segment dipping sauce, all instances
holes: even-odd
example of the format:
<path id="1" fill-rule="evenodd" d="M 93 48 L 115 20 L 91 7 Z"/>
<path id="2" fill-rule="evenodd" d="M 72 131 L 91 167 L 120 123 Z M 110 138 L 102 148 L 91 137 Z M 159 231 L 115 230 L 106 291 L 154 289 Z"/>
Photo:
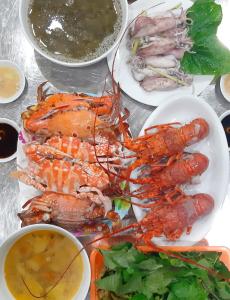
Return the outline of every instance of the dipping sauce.
<path id="1" fill-rule="evenodd" d="M 230 96 L 230 74 L 229 74 L 225 76 L 224 81 L 224 88 L 227 94 Z"/>
<path id="2" fill-rule="evenodd" d="M 20 88 L 20 76 L 17 69 L 13 67 L 4 66 L 0 66 L 0 100 L 1 102 L 1 98 L 5 99 L 9 98 L 13 96 L 17 93 Z"/>
<path id="3" fill-rule="evenodd" d="M 9 157 L 14 154 L 17 150 L 18 133 L 16 129 L 12 126 L 8 124 L 4 123 L 0 123 L 0 159 L 8 158 Z"/>
<path id="4" fill-rule="evenodd" d="M 223 125 L 227 140 L 228 144 L 228 147 L 230 147 L 230 115 L 226 115 L 228 116 L 224 117 L 222 121 L 221 120 L 222 125 Z"/>
<path id="5" fill-rule="evenodd" d="M 34 231 L 20 238 L 12 247 L 7 255 L 5 263 L 5 276 L 8 287 L 13 296 L 18 300 L 32 300 L 36 299 L 29 294 L 21 278 L 23 278 L 33 294 L 37 296 L 45 294 L 48 289 L 50 289 L 63 273 L 70 262 L 78 250 L 75 244 L 69 239 L 61 234 L 54 231 Z M 80 254 L 57 286 L 45 297 L 39 299 L 54 300 L 71 300 L 79 288 L 82 280 L 83 268 L 83 261 Z"/>
<path id="6" fill-rule="evenodd" d="M 40 48 L 57 59 L 69 62 L 78 62 L 88 61 L 100 56 L 112 46 L 118 34 L 121 27 L 121 8 L 119 0 L 36 0 L 32 0 L 29 10 L 29 23 L 31 24 L 32 32 Z"/>

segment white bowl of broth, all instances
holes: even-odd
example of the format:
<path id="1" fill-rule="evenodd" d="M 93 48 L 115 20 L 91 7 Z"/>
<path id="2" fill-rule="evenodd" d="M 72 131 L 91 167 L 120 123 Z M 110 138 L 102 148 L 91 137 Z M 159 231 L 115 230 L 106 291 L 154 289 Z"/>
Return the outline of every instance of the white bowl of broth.
<path id="1" fill-rule="evenodd" d="M 6 104 L 15 101 L 22 93 L 25 87 L 25 76 L 23 72 L 17 64 L 8 60 L 0 60 L 0 104 Z"/>
<path id="2" fill-rule="evenodd" d="M 87 295 L 90 283 L 91 273 L 89 260 L 85 250 L 80 253 L 70 266 L 72 260 L 83 246 L 74 236 L 64 229 L 54 226 L 46 224 L 38 224 L 25 227 L 16 232 L 7 239 L 0 247 L 0 265 L 1 269 L 0 286 L 0 299 L 9 300 L 15 299 L 20 300 L 33 300 L 37 297 L 42 297 L 39 299 L 54 300 L 84 300 Z"/>
<path id="3" fill-rule="evenodd" d="M 56 1 L 50 0 L 20 0 L 20 7 L 19 11 L 20 21 L 25 35 L 35 50 L 48 59 L 54 62 L 65 66 L 74 67 L 84 67 L 95 63 L 108 56 L 118 44 L 127 26 L 128 20 L 128 5 L 127 0 L 60 0 Z"/>

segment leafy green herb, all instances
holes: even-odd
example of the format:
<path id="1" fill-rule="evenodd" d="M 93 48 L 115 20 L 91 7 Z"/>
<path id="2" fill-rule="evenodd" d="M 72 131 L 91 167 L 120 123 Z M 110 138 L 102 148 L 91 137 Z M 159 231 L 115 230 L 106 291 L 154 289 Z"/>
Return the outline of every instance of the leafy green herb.
<path id="1" fill-rule="evenodd" d="M 214 0 L 196 0 L 194 4 L 188 9 L 187 16 L 191 21 L 188 34 L 191 38 L 193 42 L 193 46 L 190 52 L 186 52 L 181 62 L 181 67 L 185 73 L 193 74 L 214 75 L 222 75 L 230 72 L 230 52 L 218 39 L 216 35 L 218 27 L 222 19 L 222 10 L 220 5 L 216 4 Z"/>
<path id="2" fill-rule="evenodd" d="M 131 205 L 128 201 L 130 201 L 130 199 L 126 198 L 119 197 L 115 197 L 114 199 L 113 197 L 113 200 L 115 204 L 116 209 L 121 210 L 125 210 L 129 209 Z"/>
<path id="3" fill-rule="evenodd" d="M 100 290 L 100 300 L 121 300 L 125 299 L 132 300 L 203 300 L 209 299 L 214 300 L 221 300 L 230 299 L 230 285 L 229 283 L 211 275 L 205 270 L 176 258 L 173 258 L 163 253 L 147 254 L 137 251 L 130 243 L 118 244 L 110 250 L 100 250 L 104 257 L 106 268 L 105 273 L 101 279 L 96 282 L 97 286 Z M 230 273 L 224 265 L 219 259 L 220 254 L 215 252 L 191 252 L 179 254 L 185 258 L 189 258 L 207 267 L 225 274 L 225 278 L 230 278 Z"/>

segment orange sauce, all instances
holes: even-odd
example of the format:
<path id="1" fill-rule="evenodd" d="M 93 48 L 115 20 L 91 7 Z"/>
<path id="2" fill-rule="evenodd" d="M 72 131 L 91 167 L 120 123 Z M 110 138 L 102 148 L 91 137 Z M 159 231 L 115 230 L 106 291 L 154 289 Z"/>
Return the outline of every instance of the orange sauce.
<path id="1" fill-rule="evenodd" d="M 6 99 L 11 97 L 16 94 L 20 87 L 20 76 L 16 68 L 12 67 L 5 66 L 1 66 L 0 69 L 0 98 L 2 98 Z"/>
<path id="2" fill-rule="evenodd" d="M 226 92 L 227 93 L 230 95 L 230 74 L 226 75 L 226 76 L 224 80 L 224 89 Z"/>

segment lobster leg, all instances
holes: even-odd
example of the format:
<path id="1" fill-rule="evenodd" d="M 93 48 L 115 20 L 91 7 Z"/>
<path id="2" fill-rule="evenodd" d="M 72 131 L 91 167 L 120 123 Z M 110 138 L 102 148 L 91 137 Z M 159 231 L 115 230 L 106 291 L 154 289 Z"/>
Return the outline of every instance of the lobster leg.
<path id="1" fill-rule="evenodd" d="M 48 81 L 46 81 L 44 82 L 38 86 L 37 91 L 37 101 L 38 103 L 44 101 L 46 97 L 46 94 L 43 90 L 44 85 L 46 85 Z"/>
<path id="2" fill-rule="evenodd" d="M 47 191 L 46 190 L 46 189 L 43 185 L 32 178 L 24 171 L 15 171 L 11 173 L 11 176 L 17 179 L 19 179 L 19 180 L 27 185 L 31 185 L 35 188 L 43 192 Z"/>

